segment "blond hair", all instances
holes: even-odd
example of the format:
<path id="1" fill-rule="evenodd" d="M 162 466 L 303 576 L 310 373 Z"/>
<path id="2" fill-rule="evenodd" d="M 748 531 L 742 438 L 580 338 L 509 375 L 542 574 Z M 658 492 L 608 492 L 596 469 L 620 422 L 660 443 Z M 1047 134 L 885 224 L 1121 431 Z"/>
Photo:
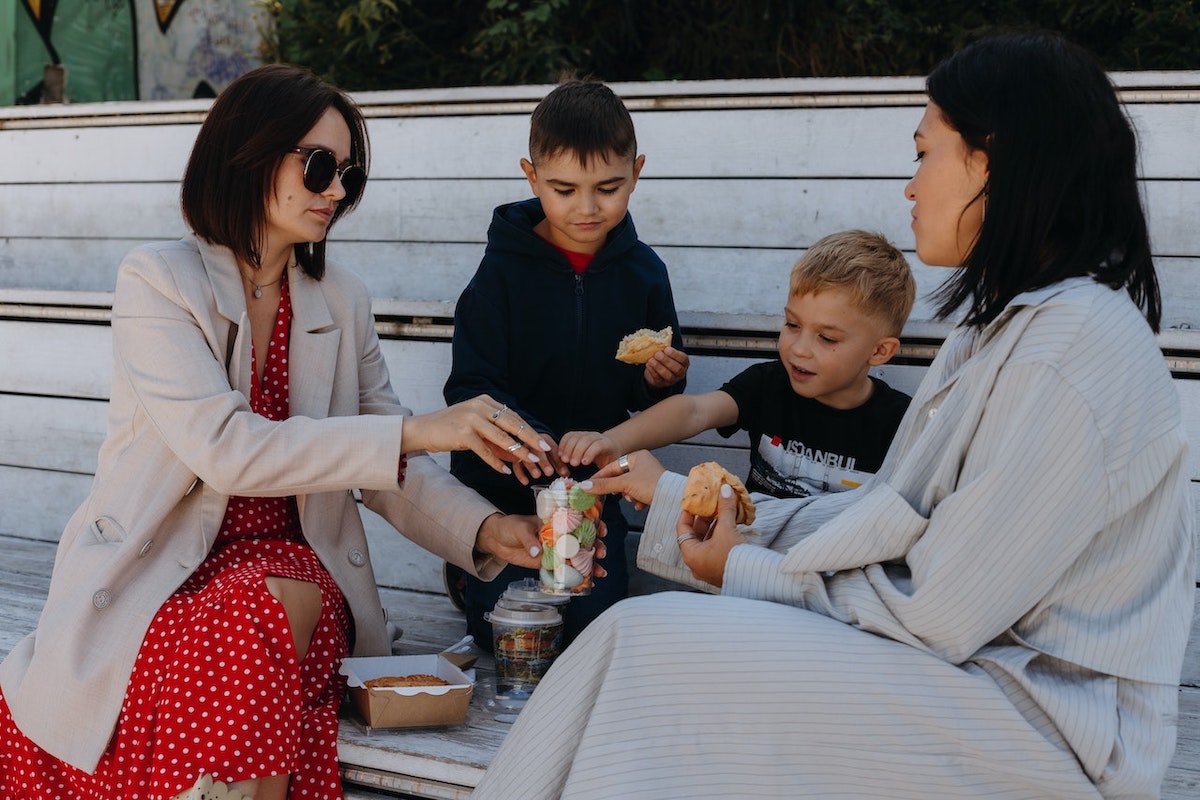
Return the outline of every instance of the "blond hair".
<path id="1" fill-rule="evenodd" d="M 886 323 L 889 335 L 899 336 L 915 301 L 916 287 L 912 271 L 903 253 L 880 234 L 857 230 L 849 230 L 825 236 L 812 245 L 791 269 L 789 297 L 815 294 L 830 288 L 840 287 L 849 290 L 852 304 L 861 311 Z"/>

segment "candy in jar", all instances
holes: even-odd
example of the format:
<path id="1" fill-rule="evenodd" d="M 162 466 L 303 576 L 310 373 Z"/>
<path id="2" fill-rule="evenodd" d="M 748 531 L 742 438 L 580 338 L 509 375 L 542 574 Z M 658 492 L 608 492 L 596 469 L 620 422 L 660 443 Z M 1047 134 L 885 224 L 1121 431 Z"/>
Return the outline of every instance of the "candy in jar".
<path id="1" fill-rule="evenodd" d="M 585 491 L 571 478 L 558 478 L 547 487 L 535 487 L 537 513 L 543 524 L 539 534 L 542 547 L 542 562 L 540 572 L 543 591 L 555 594 L 587 594 L 591 591 L 594 553 L 602 502 L 598 497 Z"/>

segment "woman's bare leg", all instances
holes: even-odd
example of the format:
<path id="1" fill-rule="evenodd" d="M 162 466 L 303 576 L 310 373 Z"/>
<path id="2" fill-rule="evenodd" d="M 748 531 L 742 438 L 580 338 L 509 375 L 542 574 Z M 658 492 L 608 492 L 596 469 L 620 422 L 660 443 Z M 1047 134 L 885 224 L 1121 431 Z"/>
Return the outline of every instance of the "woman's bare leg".
<path id="1" fill-rule="evenodd" d="M 286 800 L 290 775 L 276 775 L 258 779 L 237 782 L 230 784 L 230 788 L 240 792 L 252 800 Z"/>
<path id="2" fill-rule="evenodd" d="M 299 662 L 304 659 L 319 620 L 322 608 L 322 594 L 316 583 L 271 575 L 265 578 L 268 591 L 283 605 L 291 630 Z"/>
<path id="3" fill-rule="evenodd" d="M 283 606 L 292 634 L 298 661 L 303 661 L 320 618 L 322 607 L 322 595 L 320 589 L 315 583 L 271 575 L 265 579 L 268 590 Z M 231 789 L 235 789 L 253 800 L 286 800 L 291 775 L 283 774 L 229 784 Z"/>

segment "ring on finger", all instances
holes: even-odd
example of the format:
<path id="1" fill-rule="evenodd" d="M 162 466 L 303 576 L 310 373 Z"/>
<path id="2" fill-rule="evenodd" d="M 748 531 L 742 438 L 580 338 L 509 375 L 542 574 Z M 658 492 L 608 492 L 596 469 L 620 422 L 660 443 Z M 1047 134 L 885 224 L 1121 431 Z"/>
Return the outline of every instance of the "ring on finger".
<path id="1" fill-rule="evenodd" d="M 521 423 L 516 433 L 518 435 L 527 427 L 525 423 Z"/>
<path id="2" fill-rule="evenodd" d="M 617 460 L 617 466 L 621 469 L 622 473 L 630 473 L 630 468 L 627 455 L 621 455 Z"/>
<path id="3" fill-rule="evenodd" d="M 677 543 L 680 547 L 686 541 L 699 539 L 694 533 L 690 533 L 685 533 L 677 537 Z"/>
<path id="4" fill-rule="evenodd" d="M 524 446 L 523 442 L 517 441 L 512 444 L 507 448 L 506 448 L 508 452 L 512 453 Z"/>
<path id="5" fill-rule="evenodd" d="M 497 409 L 490 415 L 493 420 L 498 420 L 500 416 L 508 410 L 507 405 L 503 405 Z"/>

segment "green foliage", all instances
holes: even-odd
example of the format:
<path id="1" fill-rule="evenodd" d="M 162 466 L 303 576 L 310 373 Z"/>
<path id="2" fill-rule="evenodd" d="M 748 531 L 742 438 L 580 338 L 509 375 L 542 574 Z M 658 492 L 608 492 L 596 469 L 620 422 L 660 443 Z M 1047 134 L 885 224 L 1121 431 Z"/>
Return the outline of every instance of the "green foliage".
<path id="1" fill-rule="evenodd" d="M 971 39 L 996 28 L 1044 28 L 1059 31 L 1095 51 L 1108 69 L 1200 69 L 1200 12 L 1192 0 L 946 0 L 937 4 L 907 0 L 263 0 L 275 24 L 265 47 L 268 58 L 304 64 L 347 89 L 368 89 L 554 82 L 567 71 L 611 81 L 631 80 L 924 74 L 942 58 Z"/>
<path id="2" fill-rule="evenodd" d="M 476 84 L 476 71 L 468 50 L 486 0 L 261 0 L 273 20 L 273 29 L 265 32 L 263 54 L 268 61 L 283 61 L 307 66 L 339 86 L 351 90 L 391 89 Z"/>

